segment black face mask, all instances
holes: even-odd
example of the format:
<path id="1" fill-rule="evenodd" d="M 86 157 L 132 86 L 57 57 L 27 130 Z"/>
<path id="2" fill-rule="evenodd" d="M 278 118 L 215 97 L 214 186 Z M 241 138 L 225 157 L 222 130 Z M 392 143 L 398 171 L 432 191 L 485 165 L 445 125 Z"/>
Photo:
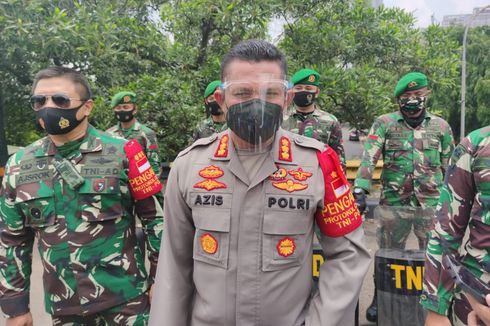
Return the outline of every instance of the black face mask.
<path id="1" fill-rule="evenodd" d="M 217 102 L 213 101 L 214 102 L 209 102 L 205 104 L 205 106 L 208 112 L 212 115 L 217 116 L 223 114 L 223 112 L 221 109 L 221 108 Z"/>
<path id="2" fill-rule="evenodd" d="M 51 135 L 60 135 L 68 133 L 77 127 L 85 118 L 85 117 L 81 120 L 77 120 L 76 115 L 78 111 L 85 103 L 77 107 L 69 109 L 63 109 L 51 107 L 46 107 L 36 112 L 38 119 L 42 119 L 44 123 L 44 127 L 47 133 Z"/>
<path id="3" fill-rule="evenodd" d="M 294 96 L 293 100 L 295 104 L 299 107 L 306 107 L 314 103 L 316 97 L 314 92 L 303 91 L 294 93 Z"/>
<path id="4" fill-rule="evenodd" d="M 233 105 L 228 109 L 227 116 L 227 125 L 237 136 L 248 143 L 256 145 L 264 142 L 271 138 L 278 129 L 282 121 L 282 113 L 281 106 L 273 103 L 267 102 L 257 99 L 253 99 L 248 101 Z"/>
<path id="5" fill-rule="evenodd" d="M 134 109 L 130 111 L 115 111 L 115 115 L 117 120 L 121 122 L 127 122 L 131 121 L 134 117 Z"/>

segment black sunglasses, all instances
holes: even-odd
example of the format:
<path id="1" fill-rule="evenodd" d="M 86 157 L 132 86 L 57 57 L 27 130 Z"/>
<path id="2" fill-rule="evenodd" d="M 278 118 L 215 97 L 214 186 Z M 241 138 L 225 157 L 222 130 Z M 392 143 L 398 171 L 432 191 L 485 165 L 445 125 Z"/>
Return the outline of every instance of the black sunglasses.
<path id="1" fill-rule="evenodd" d="M 31 105 L 34 110 L 39 110 L 44 106 L 47 101 L 48 97 L 49 99 L 50 97 L 54 104 L 60 108 L 64 108 L 65 109 L 70 108 L 71 102 L 72 100 L 81 101 L 88 101 L 83 99 L 71 98 L 65 95 L 61 94 L 55 94 L 53 95 L 35 95 L 31 96 L 30 101 Z"/>

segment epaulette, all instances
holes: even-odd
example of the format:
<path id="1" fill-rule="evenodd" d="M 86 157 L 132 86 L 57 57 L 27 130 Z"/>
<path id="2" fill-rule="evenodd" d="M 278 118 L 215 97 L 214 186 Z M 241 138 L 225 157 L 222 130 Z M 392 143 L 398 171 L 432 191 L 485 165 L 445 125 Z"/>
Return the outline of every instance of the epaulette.
<path id="1" fill-rule="evenodd" d="M 319 141 L 313 138 L 307 137 L 300 135 L 295 135 L 294 140 L 295 144 L 299 146 L 304 147 L 311 148 L 316 150 L 323 151 L 325 147 L 325 145 Z"/>
<path id="2" fill-rule="evenodd" d="M 214 134 L 208 137 L 202 138 L 201 138 L 197 140 L 191 145 L 182 151 L 176 156 L 179 157 L 180 157 L 185 155 L 191 151 L 193 149 L 200 146 L 205 146 L 210 144 L 216 140 L 217 138 L 217 134 Z"/>

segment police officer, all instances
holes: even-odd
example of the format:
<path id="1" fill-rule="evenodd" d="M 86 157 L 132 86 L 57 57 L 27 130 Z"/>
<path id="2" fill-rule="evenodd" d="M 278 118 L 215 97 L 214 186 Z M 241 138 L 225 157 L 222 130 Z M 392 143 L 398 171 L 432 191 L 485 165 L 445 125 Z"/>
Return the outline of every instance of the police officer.
<path id="1" fill-rule="evenodd" d="M 488 267 L 490 245 L 488 240 L 490 232 L 490 125 L 481 129 L 471 132 L 455 149 L 446 173 L 445 185 L 442 189 L 434 226 L 431 231 L 426 253 L 423 294 L 420 301 L 423 307 L 428 310 L 426 321 L 426 326 L 443 325 L 466 325 L 468 315 L 473 305 L 479 315 L 487 321 L 490 320 L 490 307 L 478 304 L 471 294 L 464 292 L 456 283 L 456 287 L 442 259 L 447 254 L 455 255 L 470 272 L 489 286 L 490 273 Z M 463 246 L 461 242 L 469 230 L 469 237 Z M 466 254 L 460 256 L 460 251 Z M 464 251 L 459 250 L 464 246 Z"/>
<path id="2" fill-rule="evenodd" d="M 285 57 L 275 46 L 264 41 L 250 40 L 237 44 L 222 60 L 221 71 L 223 86 L 215 92 L 215 98 L 225 113 L 229 130 L 199 140 L 178 155 L 172 168 L 165 193 L 165 207 L 166 225 L 156 283 L 149 325 L 160 325 L 163 319 L 168 326 L 205 325 L 304 325 L 353 325 L 354 312 L 362 281 L 369 263 L 369 255 L 363 243 L 362 220 L 344 180 L 339 160 L 331 148 L 324 152 L 324 145 L 316 140 L 293 134 L 280 128 L 282 114 L 292 97 L 286 80 L 287 68 Z M 327 259 L 321 268 L 318 291 L 312 296 L 311 259 L 315 213 L 323 234 L 320 241 Z M 336 215 L 334 201 L 324 201 L 324 197 L 333 195 L 333 183 L 338 194 L 350 208 Z M 325 166 L 328 188 L 316 153 Z M 335 176 L 339 184 L 328 179 Z"/>
<path id="3" fill-rule="evenodd" d="M 365 199 L 370 187 L 370 181 L 378 159 L 383 155 L 382 190 L 380 201 L 380 205 L 393 206 L 404 206 L 428 208 L 435 208 L 440 195 L 440 190 L 443 180 L 443 175 L 453 148 L 453 138 L 451 129 L 447 122 L 441 118 L 433 115 L 426 110 L 426 99 L 429 94 L 427 77 L 419 72 L 410 72 L 400 79 L 395 88 L 394 95 L 399 105 L 399 111 L 383 115 L 375 119 L 365 142 L 361 164 L 356 176 L 354 194 L 358 200 L 360 207 L 366 208 Z M 398 219 L 397 222 L 379 226 L 377 231 L 379 248 L 398 248 L 403 249 L 413 224 L 415 233 L 418 239 L 420 249 L 425 249 L 430 222 L 421 218 L 414 221 L 410 219 Z M 366 313 L 367 319 L 373 322 L 377 320 L 376 291 L 373 300 Z"/>
<path id="4" fill-rule="evenodd" d="M 112 135 L 124 138 L 129 140 L 133 139 L 139 142 L 144 149 L 146 155 L 154 171 L 159 176 L 161 163 L 158 151 L 158 144 L 156 134 L 154 131 L 138 121 L 135 116 L 136 116 L 138 111 L 137 102 L 137 97 L 134 92 L 126 91 L 121 91 L 114 95 L 111 101 L 111 106 L 113 109 L 116 119 L 119 121 L 117 125 L 110 127 L 106 132 Z"/>
<path id="5" fill-rule="evenodd" d="M 205 120 L 201 122 L 193 133 L 192 140 L 194 141 L 201 138 L 207 137 L 215 133 L 219 133 L 227 128 L 225 115 L 219 105 L 216 101 L 214 95 L 215 90 L 220 86 L 221 82 L 220 80 L 216 80 L 210 83 L 209 83 L 204 92 L 204 104 L 206 109 L 206 113 L 208 116 Z"/>
<path id="6" fill-rule="evenodd" d="M 6 325 L 32 325 L 32 317 L 29 311 L 29 286 L 34 238 L 38 240 L 40 255 L 43 267 L 44 298 L 46 311 L 52 315 L 53 325 L 143 325 L 147 322 L 149 310 L 149 289 L 154 279 L 163 225 L 162 210 L 153 194 L 162 189 L 139 144 L 112 137 L 88 124 L 88 117 L 93 107 L 90 88 L 85 78 L 77 71 L 63 67 L 51 67 L 37 73 L 33 82 L 31 103 L 39 122 L 49 135 L 18 151 L 9 159 L 3 181 L 0 208 L 0 305 L 7 318 Z M 142 254 L 135 244 L 133 206 L 140 217 L 147 230 L 150 271 L 146 271 Z"/>
<path id="7" fill-rule="evenodd" d="M 333 148 L 341 159 L 342 163 L 345 168 L 345 155 L 342 138 L 342 132 L 340 124 L 336 117 L 332 114 L 323 111 L 317 106 L 316 101 L 320 92 L 320 77 L 319 73 L 312 69 L 301 69 L 294 74 L 291 79 L 293 85 L 293 100 L 296 108 L 294 113 L 285 117 L 283 124 L 283 128 L 292 132 L 314 138 Z"/>

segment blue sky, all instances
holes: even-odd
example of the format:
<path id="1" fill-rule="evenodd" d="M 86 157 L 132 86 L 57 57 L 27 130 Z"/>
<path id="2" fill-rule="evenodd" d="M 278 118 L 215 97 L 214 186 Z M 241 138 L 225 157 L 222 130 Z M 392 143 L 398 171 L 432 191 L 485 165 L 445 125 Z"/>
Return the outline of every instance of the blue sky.
<path id="1" fill-rule="evenodd" d="M 490 4 L 490 0 L 383 0 L 385 7 L 397 7 L 402 8 L 410 12 L 412 12 L 417 19 L 416 25 L 420 27 L 427 27 L 431 22 L 431 16 L 434 15 L 435 21 L 439 23 L 442 22 L 443 16 L 455 14 L 471 14 L 474 7 L 482 7 Z"/>

